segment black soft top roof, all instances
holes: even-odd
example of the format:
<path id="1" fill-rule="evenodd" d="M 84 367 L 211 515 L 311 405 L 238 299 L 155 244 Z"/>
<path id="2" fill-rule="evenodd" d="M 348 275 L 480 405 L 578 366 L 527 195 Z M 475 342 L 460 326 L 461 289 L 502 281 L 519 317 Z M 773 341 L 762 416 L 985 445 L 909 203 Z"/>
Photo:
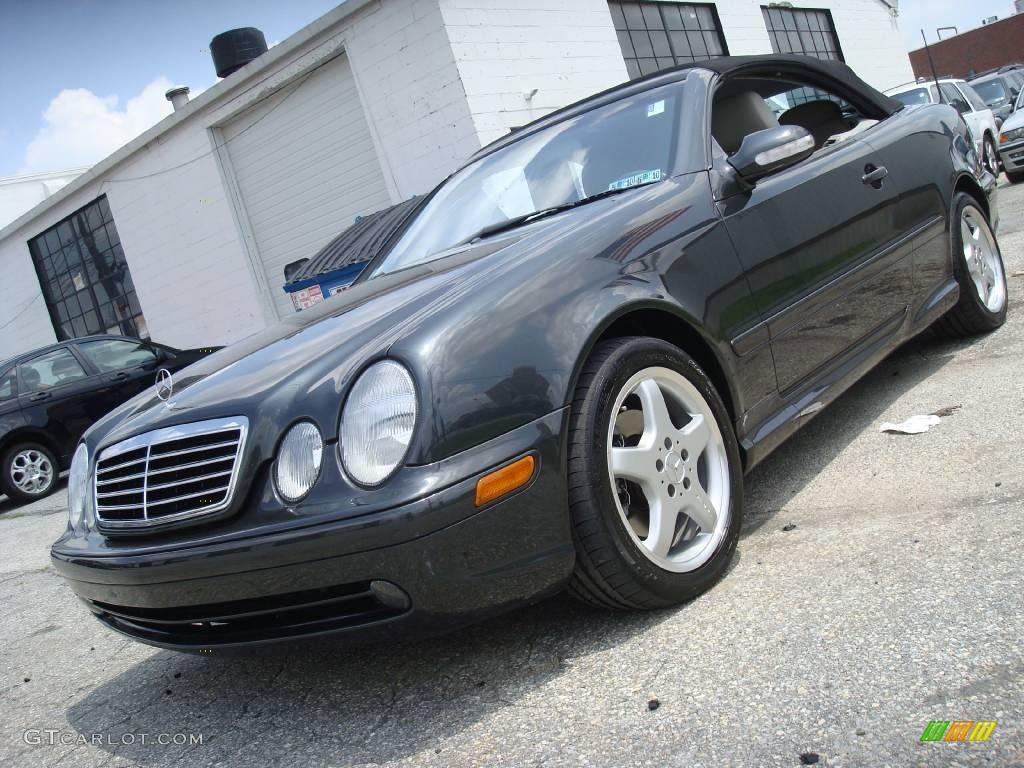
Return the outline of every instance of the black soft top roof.
<path id="1" fill-rule="evenodd" d="M 791 73 L 812 80 L 822 77 L 836 81 L 846 90 L 856 94 L 864 104 L 879 113 L 890 115 L 904 108 L 902 103 L 885 95 L 862 80 L 849 66 L 842 62 L 797 55 L 773 54 L 769 55 L 735 56 L 723 57 L 693 63 L 679 68 L 684 69 L 699 68 L 709 70 L 724 76 L 741 76 L 747 71 L 762 71 L 766 69 L 777 69 L 780 74 Z"/>
<path id="2" fill-rule="evenodd" d="M 791 54 L 770 54 L 766 55 L 733 56 L 719 57 L 672 67 L 618 85 L 555 111 L 524 126 L 482 148 L 470 158 L 467 164 L 517 140 L 522 136 L 621 97 L 625 94 L 684 79 L 689 72 L 696 69 L 708 70 L 723 76 L 734 77 L 748 75 L 752 77 L 768 72 L 784 76 L 788 74 L 813 85 L 816 80 L 837 83 L 849 101 L 873 118 L 880 119 L 903 109 L 904 104 L 883 94 L 859 78 L 849 66 L 841 62 Z"/>

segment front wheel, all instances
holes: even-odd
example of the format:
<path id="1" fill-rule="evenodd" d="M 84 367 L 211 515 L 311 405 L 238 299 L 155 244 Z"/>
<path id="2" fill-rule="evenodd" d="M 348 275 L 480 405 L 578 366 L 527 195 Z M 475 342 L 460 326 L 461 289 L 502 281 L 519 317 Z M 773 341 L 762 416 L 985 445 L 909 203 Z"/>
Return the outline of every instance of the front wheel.
<path id="1" fill-rule="evenodd" d="M 954 199 L 950 235 L 954 273 L 960 288 L 960 300 L 936 325 L 939 330 L 952 337 L 965 337 L 993 331 L 1005 322 L 1007 307 L 1007 287 L 1003 262 L 997 240 L 986 216 L 974 198 L 959 192 Z"/>
<path id="2" fill-rule="evenodd" d="M 22 443 L 12 447 L 5 452 L 2 459 L 3 474 L 0 485 L 8 497 L 21 502 L 29 502 L 45 497 L 55 489 L 59 473 L 58 463 L 52 453 L 44 446 L 32 443 Z"/>
<path id="3" fill-rule="evenodd" d="M 742 520 L 742 475 L 738 445 L 726 408 L 707 375 L 688 355 L 664 341 L 632 336 L 599 344 L 584 368 L 573 401 L 569 442 L 569 500 L 577 562 L 569 593 L 589 603 L 619 609 L 650 609 L 674 605 L 695 597 L 713 585 L 724 572 L 735 549 Z"/>

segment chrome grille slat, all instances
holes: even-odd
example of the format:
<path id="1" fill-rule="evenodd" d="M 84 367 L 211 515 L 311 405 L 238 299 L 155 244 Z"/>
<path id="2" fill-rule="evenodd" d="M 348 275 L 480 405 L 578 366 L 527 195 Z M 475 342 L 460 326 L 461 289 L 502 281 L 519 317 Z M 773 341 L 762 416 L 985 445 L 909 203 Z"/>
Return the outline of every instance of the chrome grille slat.
<path id="1" fill-rule="evenodd" d="M 99 452 L 93 479 L 93 499 L 100 530 L 139 529 L 212 514 L 226 508 L 232 500 L 249 423 L 243 416 L 180 425 L 156 430 L 126 439 Z M 193 461 L 187 460 L 197 454 L 224 453 Z M 131 473 L 111 476 L 114 471 L 127 469 Z M 137 457 L 124 462 L 128 454 Z"/>
<path id="2" fill-rule="evenodd" d="M 222 448 L 237 446 L 237 441 L 227 441 L 225 442 L 170 452 L 157 454 L 151 454 L 149 458 L 151 460 L 163 459 L 185 454 L 214 450 Z"/>
<path id="3" fill-rule="evenodd" d="M 103 468 L 97 470 L 97 474 L 102 474 L 111 472 L 124 467 L 131 466 L 135 464 L 140 464 L 145 462 L 146 458 L 141 458 L 139 459 Z"/>
<path id="4" fill-rule="evenodd" d="M 227 456 L 222 458 L 218 458 L 188 463 L 165 469 L 152 469 L 147 472 L 149 476 L 190 469 L 211 464 L 222 463 L 235 460 L 233 456 Z M 137 476 L 142 478 L 142 475 Z"/>
<path id="5" fill-rule="evenodd" d="M 209 489 L 194 493 L 181 495 L 162 500 L 148 502 L 148 507 L 152 507 L 189 499 L 206 495 L 213 496 L 227 490 L 229 486 L 225 485 L 221 487 Z M 104 510 L 135 509 L 140 505 L 110 505 L 112 506 L 100 505 L 97 509 Z"/>

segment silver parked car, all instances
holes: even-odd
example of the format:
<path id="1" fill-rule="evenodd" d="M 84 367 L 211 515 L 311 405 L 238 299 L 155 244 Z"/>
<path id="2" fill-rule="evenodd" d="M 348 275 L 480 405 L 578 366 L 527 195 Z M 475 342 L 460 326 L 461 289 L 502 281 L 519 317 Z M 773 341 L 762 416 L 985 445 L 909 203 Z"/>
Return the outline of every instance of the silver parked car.
<path id="1" fill-rule="evenodd" d="M 1024 108 L 1024 88 L 1016 99 L 1013 112 L 1002 124 L 998 138 L 1000 159 L 1007 177 L 1011 183 L 1019 183 L 1024 182 Z"/>

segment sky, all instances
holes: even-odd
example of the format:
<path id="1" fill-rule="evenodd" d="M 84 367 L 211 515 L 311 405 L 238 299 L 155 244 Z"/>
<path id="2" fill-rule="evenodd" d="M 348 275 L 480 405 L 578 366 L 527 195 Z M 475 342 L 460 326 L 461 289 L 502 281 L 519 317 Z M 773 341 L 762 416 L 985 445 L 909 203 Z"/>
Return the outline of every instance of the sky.
<path id="1" fill-rule="evenodd" d="M 194 95 L 218 81 L 207 47 L 214 34 L 237 27 L 254 26 L 262 30 L 269 44 L 283 40 L 340 3 L 335 0 L 0 0 L 0 177 L 92 165 L 172 112 L 163 94 L 173 84 L 186 84 Z"/>
<path id="2" fill-rule="evenodd" d="M 339 0 L 0 0 L 0 177 L 92 165 L 169 114 L 172 109 L 163 94 L 172 84 L 189 85 L 194 96 L 217 81 L 208 50 L 209 40 L 220 31 L 243 26 L 260 27 L 270 45 L 286 38 L 337 5 Z M 1012 15 L 1012 0 L 902 0 L 899 21 L 908 50 L 919 47 L 922 27 L 933 43 L 937 26 L 958 26 L 962 31 L 979 25 L 983 17 Z"/>

